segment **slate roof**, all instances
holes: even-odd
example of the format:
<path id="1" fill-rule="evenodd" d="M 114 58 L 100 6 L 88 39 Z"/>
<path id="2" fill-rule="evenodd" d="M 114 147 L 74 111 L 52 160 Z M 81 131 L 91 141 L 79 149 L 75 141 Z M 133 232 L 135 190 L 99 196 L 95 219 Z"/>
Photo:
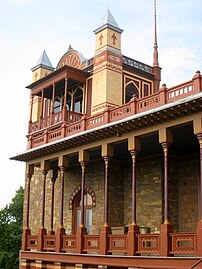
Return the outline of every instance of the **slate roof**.
<path id="1" fill-rule="evenodd" d="M 108 8 L 107 12 L 104 17 L 101 23 L 101 26 L 94 31 L 95 33 L 95 34 L 107 27 L 117 31 L 120 33 L 124 32 L 123 31 L 122 28 L 121 30 L 118 24 L 111 13 L 109 9 Z"/>
<path id="2" fill-rule="evenodd" d="M 44 50 L 42 54 L 38 60 L 36 64 L 32 69 L 32 71 L 33 71 L 39 67 L 44 67 L 49 69 L 53 71 L 54 69 L 54 68 L 51 63 L 49 58 L 45 50 Z"/>

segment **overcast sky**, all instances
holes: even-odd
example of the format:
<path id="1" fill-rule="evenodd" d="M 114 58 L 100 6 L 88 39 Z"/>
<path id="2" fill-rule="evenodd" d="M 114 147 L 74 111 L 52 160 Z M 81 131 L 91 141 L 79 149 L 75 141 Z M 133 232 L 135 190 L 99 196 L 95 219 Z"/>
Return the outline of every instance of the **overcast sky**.
<path id="1" fill-rule="evenodd" d="M 1 167 L 0 196 L 0 209 L 10 202 L 16 191 L 20 186 L 24 186 L 25 172 L 25 167 L 24 163 L 9 160 L 9 158 L 26 149 L 26 137 L 28 124 L 28 114 L 29 92 L 25 87 L 31 83 L 31 69 L 35 64 L 45 48 L 54 68 L 71 43 L 73 48 L 83 53 L 86 58 L 94 56 L 95 42 L 94 30 L 99 27 L 108 7 L 119 25 L 124 31 L 122 35 L 122 53 L 125 55 L 148 64 L 152 64 L 153 42 L 153 0 L 23 0 L 0 0 L 0 90 L 1 94 L 0 117 L 0 163 Z M 166 83 L 168 87 L 172 86 L 191 79 L 196 70 L 202 70 L 202 9 L 201 0 L 157 0 L 158 44 L 159 48 L 159 62 L 162 69 L 162 79 L 161 84 Z"/>

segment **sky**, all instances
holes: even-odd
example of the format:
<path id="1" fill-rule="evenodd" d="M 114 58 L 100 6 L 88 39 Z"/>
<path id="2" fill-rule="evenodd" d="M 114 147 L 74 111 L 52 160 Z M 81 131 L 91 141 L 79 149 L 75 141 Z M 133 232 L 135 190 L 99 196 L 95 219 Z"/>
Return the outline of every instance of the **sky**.
<path id="1" fill-rule="evenodd" d="M 0 209 L 10 202 L 18 188 L 24 186 L 25 176 L 25 166 L 23 162 L 12 161 L 8 159 L 26 149 L 26 137 L 28 126 L 29 97 L 30 93 L 25 87 L 31 83 L 32 74 L 31 69 L 36 63 L 45 48 L 54 68 L 70 45 L 75 49 L 83 53 L 86 58 L 93 57 L 95 49 L 95 36 L 93 31 L 99 27 L 108 7 L 123 31 L 122 36 L 122 54 L 148 64 L 152 66 L 153 44 L 153 0 L 23 0 L 0 0 L 0 89 L 1 95 L 0 116 L 0 166 L 1 170 L 0 185 Z M 161 85 L 165 82 L 168 88 L 191 79 L 197 70 L 202 70 L 202 9 L 201 0 L 157 0 L 157 32 L 159 55 L 159 63 L 162 68 L 162 76 Z"/>

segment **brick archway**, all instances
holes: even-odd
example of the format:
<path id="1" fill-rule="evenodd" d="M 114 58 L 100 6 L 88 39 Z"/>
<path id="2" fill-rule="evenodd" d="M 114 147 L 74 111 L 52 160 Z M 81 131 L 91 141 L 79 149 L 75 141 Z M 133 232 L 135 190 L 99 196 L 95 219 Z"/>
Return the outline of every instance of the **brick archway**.
<path id="1" fill-rule="evenodd" d="M 73 209 L 73 204 L 74 198 L 78 195 L 81 190 L 80 186 L 75 189 L 74 190 L 71 195 L 70 197 L 69 204 L 69 209 L 73 210 L 71 209 Z M 92 199 L 92 206 L 95 207 L 96 207 L 96 197 L 95 193 L 89 186 L 85 186 L 85 193 L 89 193 L 87 194 L 91 195 Z"/>

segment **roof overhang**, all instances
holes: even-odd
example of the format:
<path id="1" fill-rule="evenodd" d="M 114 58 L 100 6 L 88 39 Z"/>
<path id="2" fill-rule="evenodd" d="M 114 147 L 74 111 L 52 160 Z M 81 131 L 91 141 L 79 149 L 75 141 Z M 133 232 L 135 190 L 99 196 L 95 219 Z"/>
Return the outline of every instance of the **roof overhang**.
<path id="1" fill-rule="evenodd" d="M 39 90 L 40 90 L 54 84 L 56 82 L 61 80 L 62 79 L 67 78 L 75 80 L 81 82 L 85 83 L 87 78 L 90 76 L 89 72 L 74 68 L 70 66 L 64 65 L 64 66 L 59 69 L 58 69 L 44 77 L 31 84 L 25 87 L 32 90 L 35 95 Z"/>

